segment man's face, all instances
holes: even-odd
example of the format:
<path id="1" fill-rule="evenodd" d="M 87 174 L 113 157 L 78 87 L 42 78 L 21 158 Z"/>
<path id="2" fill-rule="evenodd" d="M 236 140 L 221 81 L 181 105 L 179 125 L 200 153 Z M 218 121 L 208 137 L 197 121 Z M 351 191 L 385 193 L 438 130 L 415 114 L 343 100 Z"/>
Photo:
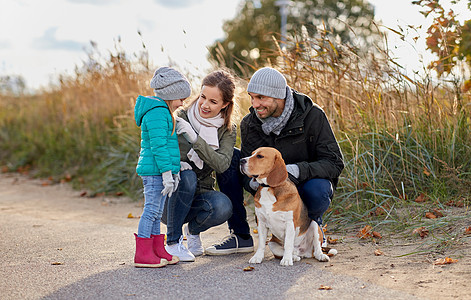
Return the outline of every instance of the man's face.
<path id="1" fill-rule="evenodd" d="M 266 96 L 259 94 L 248 92 L 251 99 L 252 106 L 255 110 L 259 118 L 264 119 L 271 117 L 279 117 L 282 113 L 284 108 L 285 100 L 283 99 L 279 99 Z"/>

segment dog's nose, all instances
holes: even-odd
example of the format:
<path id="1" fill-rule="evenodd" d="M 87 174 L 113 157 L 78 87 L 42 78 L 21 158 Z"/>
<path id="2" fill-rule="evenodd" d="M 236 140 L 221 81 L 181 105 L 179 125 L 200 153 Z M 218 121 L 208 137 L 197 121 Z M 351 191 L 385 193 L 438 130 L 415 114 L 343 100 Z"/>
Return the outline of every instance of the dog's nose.
<path id="1" fill-rule="evenodd" d="M 248 161 L 244 158 L 242 158 L 240 161 L 240 165 L 243 165 Z"/>

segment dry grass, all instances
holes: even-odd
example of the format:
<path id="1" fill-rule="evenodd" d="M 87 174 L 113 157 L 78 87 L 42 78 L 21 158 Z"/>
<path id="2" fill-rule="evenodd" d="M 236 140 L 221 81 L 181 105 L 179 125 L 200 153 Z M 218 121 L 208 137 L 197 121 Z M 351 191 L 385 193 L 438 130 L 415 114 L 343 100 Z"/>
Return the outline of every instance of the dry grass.
<path id="1" fill-rule="evenodd" d="M 289 51 L 279 50 L 280 58 L 275 65 L 286 75 L 290 86 L 308 95 L 326 111 L 344 153 L 346 166 L 330 210 L 325 219 L 337 229 L 368 224 L 398 232 L 418 224 L 426 211 L 435 208 L 446 210 L 448 201 L 462 201 L 466 215 L 470 202 L 471 180 L 471 95 L 459 89 L 460 77 L 450 82 L 434 79 L 431 73 L 419 78 L 408 78 L 380 46 L 374 52 L 364 53 L 332 42 L 321 36 L 315 39 L 289 41 Z M 153 94 L 147 85 L 155 68 L 149 66 L 146 51 L 131 57 L 117 48 L 114 54 L 104 55 L 92 52 L 84 67 L 77 69 L 74 76 L 61 78 L 60 85 L 31 96 L 0 95 L 0 163 L 5 171 L 23 171 L 31 169 L 37 176 L 53 176 L 55 181 L 70 177 L 75 185 L 91 189 L 98 193 L 123 192 L 134 198 L 141 197 L 139 183 L 134 170 L 139 149 L 139 131 L 133 120 L 133 107 L 136 96 Z M 245 91 L 247 78 L 241 78 L 238 84 L 238 99 L 241 112 L 247 112 L 250 103 Z M 421 194 L 427 195 L 427 201 L 420 203 L 413 201 Z M 444 224 L 449 225 L 454 222 L 452 218 L 446 218 Z M 193 82 L 200 80 L 189 76 Z"/>

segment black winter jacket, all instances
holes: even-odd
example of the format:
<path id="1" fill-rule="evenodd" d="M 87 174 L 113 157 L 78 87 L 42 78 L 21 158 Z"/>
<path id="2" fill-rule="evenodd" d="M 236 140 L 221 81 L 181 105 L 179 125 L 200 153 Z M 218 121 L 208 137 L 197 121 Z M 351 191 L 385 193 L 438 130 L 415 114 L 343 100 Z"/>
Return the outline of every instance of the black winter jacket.
<path id="1" fill-rule="evenodd" d="M 266 135 L 262 129 L 262 123 L 257 117 L 253 107 L 250 107 L 250 113 L 245 116 L 241 122 L 240 126 L 241 130 L 241 157 L 245 157 L 250 156 L 253 151 L 260 147 L 274 147 L 280 151 L 286 164 L 296 164 L 299 168 L 299 178 L 295 178 L 290 175 L 290 179 L 297 185 L 314 178 L 322 178 L 329 179 L 332 183 L 335 190 L 339 176 L 344 167 L 343 158 L 342 153 L 324 111 L 307 96 L 292 89 L 293 94 L 295 101 L 295 106 L 286 126 L 278 136 L 272 133 Z M 253 194 L 254 192 L 249 186 L 250 179 L 244 175 L 244 188 Z"/>

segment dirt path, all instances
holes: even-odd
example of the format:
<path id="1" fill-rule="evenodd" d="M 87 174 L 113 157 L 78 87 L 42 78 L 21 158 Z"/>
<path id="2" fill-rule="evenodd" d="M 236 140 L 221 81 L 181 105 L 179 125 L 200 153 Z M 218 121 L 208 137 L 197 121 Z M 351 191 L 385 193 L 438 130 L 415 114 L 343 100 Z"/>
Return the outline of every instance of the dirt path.
<path id="1" fill-rule="evenodd" d="M 342 241 L 334 246 L 340 253 L 326 264 L 309 259 L 303 260 L 288 268 L 279 267 L 278 261 L 269 255 L 263 264 L 255 266 L 254 272 L 244 272 L 243 268 L 247 266 L 250 254 L 219 257 L 201 256 L 193 263 L 164 268 L 160 271 L 132 268 L 133 243 L 132 234 L 137 228 L 138 218 L 128 218 L 128 214 L 139 216 L 143 208 L 137 203 L 130 202 L 125 198 L 89 198 L 80 196 L 80 191 L 74 191 L 65 185 L 43 186 L 43 181 L 30 179 L 14 174 L 0 174 L 0 250 L 2 261 L 0 268 L 0 299 L 61 299 L 65 298 L 100 299 L 154 298 L 159 293 L 163 299 L 175 298 L 264 298 L 283 299 L 287 298 L 372 299 L 471 299 L 471 254 L 469 248 L 470 239 L 452 255 L 459 262 L 446 265 L 433 265 L 433 258 L 422 255 L 399 256 L 413 251 L 415 244 L 407 244 L 385 240 L 376 245 L 370 242 L 361 242 L 351 234 L 331 236 Z M 228 234 L 227 226 L 223 224 L 203 234 L 204 247 L 218 241 Z M 332 290 L 318 290 L 321 285 L 331 286 Z M 373 253 L 377 249 L 381 249 L 385 255 L 377 256 Z M 141 283 L 146 280 L 154 283 L 150 286 Z"/>

